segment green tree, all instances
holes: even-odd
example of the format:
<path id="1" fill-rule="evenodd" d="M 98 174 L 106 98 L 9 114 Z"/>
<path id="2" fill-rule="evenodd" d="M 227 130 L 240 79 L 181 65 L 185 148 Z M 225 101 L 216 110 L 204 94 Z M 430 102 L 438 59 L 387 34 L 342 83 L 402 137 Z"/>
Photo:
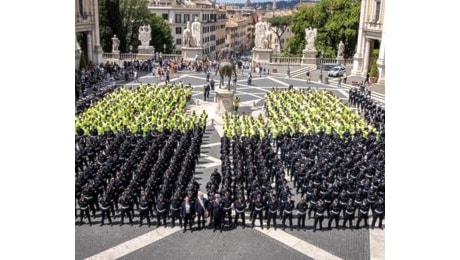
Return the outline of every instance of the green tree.
<path id="1" fill-rule="evenodd" d="M 140 26 L 144 25 L 149 24 L 152 16 L 153 16 L 147 7 L 148 5 L 148 0 L 120 0 L 121 27 L 121 32 L 124 37 L 123 39 L 120 39 L 120 52 L 129 52 L 129 47 L 132 46 L 133 52 L 137 52 L 138 45 L 140 45 L 140 41 L 138 39 L 138 31 Z"/>
<path id="2" fill-rule="evenodd" d="M 276 35 L 277 36 L 281 51 L 283 49 L 282 47 L 281 38 L 282 36 L 290 25 L 292 17 L 290 16 L 274 16 L 268 20 L 272 27 L 271 28 L 272 30 Z"/>
<path id="3" fill-rule="evenodd" d="M 112 42 L 111 38 L 115 35 L 120 39 L 125 39 L 124 35 L 121 31 L 121 15 L 119 5 L 119 0 L 99 0 L 99 15 L 101 46 L 104 52 L 111 52 L 112 48 Z"/>
<path id="4" fill-rule="evenodd" d="M 300 8 L 298 12 L 293 15 L 292 30 L 296 35 L 288 41 L 288 46 L 291 47 L 291 52 L 300 55 L 305 44 L 305 29 L 309 27 L 317 28 L 318 32 L 315 46 L 319 53 L 324 57 L 336 57 L 338 45 L 342 39 L 345 45 L 344 57 L 349 57 L 353 56 L 357 41 L 360 10 L 360 1 L 356 0 L 321 0 L 314 6 Z"/>
<path id="5" fill-rule="evenodd" d="M 166 44 L 166 48 L 167 52 L 171 52 L 174 48 L 173 36 L 167 23 L 160 17 L 155 17 L 147 8 L 148 4 L 148 0 L 100 0 L 99 5 L 101 46 L 105 52 L 111 52 L 112 48 L 112 38 L 115 33 L 120 41 L 119 51 L 126 53 L 130 51 L 130 46 L 132 46 L 132 51 L 137 53 L 137 47 L 141 44 L 138 38 L 138 31 L 140 26 L 150 24 L 152 31 L 151 44 L 159 51 L 163 51 L 163 44 Z"/>
<path id="6" fill-rule="evenodd" d="M 171 53 L 174 49 L 174 39 L 172 35 L 171 29 L 162 17 L 152 16 L 150 22 L 152 36 L 151 39 L 151 43 L 155 48 L 156 51 L 160 51 L 163 52 L 163 44 L 166 44 L 166 53 Z"/>

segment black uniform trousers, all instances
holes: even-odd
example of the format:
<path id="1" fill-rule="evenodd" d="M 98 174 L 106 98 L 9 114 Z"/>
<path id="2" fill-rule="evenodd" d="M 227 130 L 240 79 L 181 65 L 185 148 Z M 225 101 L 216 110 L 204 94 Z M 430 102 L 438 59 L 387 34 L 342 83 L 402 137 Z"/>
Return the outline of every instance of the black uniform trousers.
<path id="1" fill-rule="evenodd" d="M 289 223 L 291 230 L 292 228 L 292 217 L 293 217 L 292 213 L 293 212 L 289 213 L 284 212 L 283 216 L 282 225 L 283 225 L 283 229 L 285 229 L 286 226 L 285 223 L 287 217 L 289 219 Z"/>
<path id="2" fill-rule="evenodd" d="M 161 212 L 157 210 L 157 226 L 158 228 L 161 224 L 161 219 L 163 219 L 164 224 L 165 228 L 167 225 L 166 223 L 167 213 L 165 208 L 164 211 Z"/>
<path id="3" fill-rule="evenodd" d="M 314 230 L 316 230 L 317 225 L 319 222 L 320 229 L 321 231 L 322 227 L 322 223 L 324 219 L 324 216 L 322 215 L 315 214 L 314 219 Z"/>
<path id="4" fill-rule="evenodd" d="M 273 224 L 276 231 L 277 226 L 276 222 L 277 216 L 277 211 L 275 210 L 276 211 L 271 211 L 269 210 L 268 214 L 267 227 L 270 228 L 270 224 L 271 220 L 273 220 Z"/>
<path id="5" fill-rule="evenodd" d="M 336 226 L 337 229 L 339 225 L 338 226 L 339 220 L 339 214 L 336 214 L 332 212 L 331 211 L 328 223 L 328 228 L 331 229 L 331 225 L 333 220 L 335 220 Z"/>
<path id="6" fill-rule="evenodd" d="M 298 224 L 297 222 L 298 229 L 302 228 L 303 229 L 305 228 L 306 212 L 299 212 L 298 215 Z"/>
<path id="7" fill-rule="evenodd" d="M 105 224 L 104 223 L 105 218 L 107 217 L 107 220 L 108 218 L 110 224 L 112 224 L 111 216 L 110 211 L 111 210 L 109 206 L 107 209 L 102 209 L 101 207 L 102 212 L 102 216 L 101 225 Z"/>
<path id="8" fill-rule="evenodd" d="M 235 218 L 235 222 L 234 220 L 235 226 L 238 225 L 238 219 L 240 215 L 242 219 L 243 229 L 245 226 L 245 215 L 244 210 L 241 212 L 239 213 L 236 209 L 235 211 L 236 213 Z"/>
<path id="9" fill-rule="evenodd" d="M 147 207 L 145 208 L 140 208 L 140 227 L 143 223 L 143 219 L 146 218 L 147 220 L 148 225 L 150 226 L 151 224 L 149 213 L 149 209 Z"/>
<path id="10" fill-rule="evenodd" d="M 124 224 L 124 219 L 125 215 L 127 215 L 129 219 L 129 223 L 132 224 L 132 220 L 131 209 L 130 207 L 125 208 L 124 209 L 122 205 L 121 212 L 121 221 L 120 225 Z"/>
<path id="11" fill-rule="evenodd" d="M 259 219 L 260 225 L 263 230 L 263 224 L 262 219 L 263 217 L 262 210 L 256 210 L 255 208 L 252 221 L 252 227 L 254 227 L 256 218 L 258 217 Z"/>
<path id="12" fill-rule="evenodd" d="M 89 207 L 85 207 L 87 208 L 82 209 L 84 208 L 80 208 L 80 223 L 84 223 L 83 222 L 84 215 L 86 215 L 86 217 L 87 217 L 90 224 L 91 224 L 91 219 L 89 211 Z"/>
<path id="13" fill-rule="evenodd" d="M 376 227 L 375 226 L 375 222 L 376 224 L 377 219 L 379 219 L 379 228 L 382 228 L 382 223 L 384 216 L 384 214 L 383 213 L 379 214 L 380 213 L 374 213 L 373 216 L 372 224 L 372 228 Z"/>
<path id="14" fill-rule="evenodd" d="M 192 214 L 190 213 L 185 213 L 184 216 L 184 232 L 187 228 L 187 224 L 189 224 L 189 229 L 192 230 L 193 221 L 192 216 Z"/>
<path id="15" fill-rule="evenodd" d="M 180 210 L 178 208 L 177 210 L 171 209 L 171 223 L 172 227 L 175 227 L 175 224 L 176 218 L 179 219 L 179 224 L 182 229 L 182 218 L 180 214 Z"/>

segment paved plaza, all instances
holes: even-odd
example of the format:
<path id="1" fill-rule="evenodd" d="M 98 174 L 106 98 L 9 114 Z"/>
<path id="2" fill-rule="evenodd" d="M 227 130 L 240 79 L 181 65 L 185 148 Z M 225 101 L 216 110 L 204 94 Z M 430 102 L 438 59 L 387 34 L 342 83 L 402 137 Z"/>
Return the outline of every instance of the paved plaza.
<path id="1" fill-rule="evenodd" d="M 231 229 L 228 227 L 222 232 L 206 229 L 183 232 L 180 228 L 139 226 L 139 219 L 136 211 L 133 226 L 126 224 L 119 227 L 119 218 L 115 218 L 113 225 L 99 226 L 101 218 L 98 212 L 92 226 L 87 225 L 75 226 L 75 259 L 82 259 L 193 259 L 354 259 L 384 259 L 384 229 L 336 229 L 313 232 L 313 219 L 306 219 L 307 230 L 272 229 L 261 229 L 256 220 L 256 228 L 252 229 L 248 226 L 249 213 L 245 214 L 248 227 L 244 229 L 240 226 Z M 215 92 L 211 91 L 209 100 L 204 101 L 203 85 L 207 82 L 205 73 L 182 72 L 173 75 L 171 82 L 182 82 L 193 87 L 192 98 L 187 107 L 188 112 L 206 110 L 209 116 L 195 176 L 201 186 L 200 190 L 204 191 L 211 174 L 216 169 L 221 170 L 220 151 L 220 139 L 222 135 L 222 118 L 213 111 L 215 107 Z M 236 96 L 240 97 L 241 101 L 239 112 L 254 115 L 263 114 L 264 96 L 274 87 L 288 87 L 291 83 L 295 89 L 309 88 L 330 90 L 346 103 L 348 99 L 348 90 L 353 86 L 345 84 L 338 88 L 336 79 L 329 79 L 329 84 L 317 83 L 317 71 L 312 73 L 312 82 L 307 84 L 304 75 L 288 78 L 282 75 L 253 75 L 252 85 L 247 85 L 247 73 L 238 76 Z M 375 87 L 372 93 L 372 98 L 381 104 L 385 104 L 384 88 Z M 149 74 L 140 74 L 139 82 L 157 84 L 159 79 Z M 218 77 L 211 73 L 218 89 Z M 125 85 L 132 86 L 140 83 L 130 82 Z M 297 201 L 301 198 L 299 193 L 293 198 Z M 294 216 L 293 225 L 297 225 L 297 220 Z M 277 220 L 279 227 L 282 220 Z M 293 182 L 289 182 L 291 189 Z"/>

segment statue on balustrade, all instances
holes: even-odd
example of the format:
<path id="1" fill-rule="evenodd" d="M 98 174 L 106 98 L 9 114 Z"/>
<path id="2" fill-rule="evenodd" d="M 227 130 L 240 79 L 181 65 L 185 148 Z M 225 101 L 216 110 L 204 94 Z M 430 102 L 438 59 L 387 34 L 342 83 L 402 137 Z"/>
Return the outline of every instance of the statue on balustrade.
<path id="1" fill-rule="evenodd" d="M 143 46 L 148 47 L 151 39 L 151 29 L 150 25 L 144 25 L 139 27 L 139 34 L 138 38 L 141 42 L 141 46 Z"/>
<path id="2" fill-rule="evenodd" d="M 305 29 L 305 35 L 306 45 L 305 50 L 316 50 L 315 45 L 315 40 L 317 36 L 317 30 L 316 28 L 312 29 L 311 27 Z"/>
<path id="3" fill-rule="evenodd" d="M 194 47 L 201 47 L 201 40 L 202 36 L 201 31 L 201 24 L 198 20 L 198 17 L 195 17 L 195 21 L 192 23 L 191 28 L 192 35 L 195 45 Z"/>

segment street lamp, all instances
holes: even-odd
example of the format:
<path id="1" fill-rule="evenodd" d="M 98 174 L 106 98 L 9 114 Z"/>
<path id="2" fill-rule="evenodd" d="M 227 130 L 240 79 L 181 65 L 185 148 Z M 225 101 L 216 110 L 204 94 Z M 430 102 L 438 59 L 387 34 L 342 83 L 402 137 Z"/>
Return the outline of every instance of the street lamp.
<path id="1" fill-rule="evenodd" d="M 290 59 L 288 56 L 288 65 L 287 74 L 289 78 L 290 76 Z M 289 54 L 291 50 L 291 49 L 289 46 L 288 51 Z"/>
<path id="2" fill-rule="evenodd" d="M 130 57 L 132 63 L 133 60 L 132 49 L 133 49 L 132 45 L 130 45 L 129 47 L 130 53 Z"/>
<path id="3" fill-rule="evenodd" d="M 164 49 L 163 53 L 166 53 L 166 44 L 163 44 L 163 51 Z"/>

